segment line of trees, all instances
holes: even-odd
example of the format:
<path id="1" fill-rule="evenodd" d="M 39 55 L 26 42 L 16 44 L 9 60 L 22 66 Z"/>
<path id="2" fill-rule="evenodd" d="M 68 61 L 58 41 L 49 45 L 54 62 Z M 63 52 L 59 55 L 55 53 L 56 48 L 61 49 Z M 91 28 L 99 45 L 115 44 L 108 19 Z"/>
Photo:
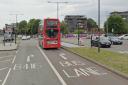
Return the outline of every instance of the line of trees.
<path id="1" fill-rule="evenodd" d="M 31 19 L 27 22 L 26 20 L 23 20 L 18 23 L 18 27 L 17 32 L 19 34 L 24 34 L 22 35 L 27 34 L 28 35 L 33 34 L 37 34 L 38 32 L 39 24 L 41 20 L 39 19 Z M 92 18 L 88 18 L 87 21 L 87 26 L 86 30 L 89 32 L 92 32 L 90 31 L 94 28 L 97 28 L 97 24 L 96 23 Z M 70 33 L 68 27 L 68 26 L 65 21 L 61 21 L 61 25 L 60 29 L 61 27 L 61 32 L 62 34 L 66 34 Z M 80 29 L 79 31 L 80 33 L 84 33 L 85 31 L 85 29 Z M 78 32 L 77 28 L 74 32 L 74 33 L 78 33 Z"/>
<path id="2" fill-rule="evenodd" d="M 106 29 L 104 29 L 106 33 L 108 33 L 121 34 L 128 33 L 128 23 L 127 19 L 125 19 L 119 15 L 115 14 L 113 15 L 111 15 L 104 24 L 104 28 Z"/>
<path id="3" fill-rule="evenodd" d="M 38 32 L 39 22 L 42 20 L 38 19 L 31 19 L 27 22 L 26 20 L 22 20 L 22 21 L 18 23 L 18 29 L 17 30 L 18 34 L 25 34 L 29 35 L 32 34 L 37 34 Z"/>

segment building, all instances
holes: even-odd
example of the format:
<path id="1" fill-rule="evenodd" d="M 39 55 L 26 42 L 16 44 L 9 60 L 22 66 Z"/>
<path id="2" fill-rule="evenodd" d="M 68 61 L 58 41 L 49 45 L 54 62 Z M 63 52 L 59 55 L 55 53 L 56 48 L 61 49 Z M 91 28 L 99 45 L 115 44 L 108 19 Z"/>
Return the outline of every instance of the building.
<path id="1" fill-rule="evenodd" d="M 87 18 L 85 16 L 81 15 L 69 15 L 65 16 L 65 19 L 64 19 L 68 27 L 69 31 L 69 32 L 73 32 L 78 28 L 86 30 L 87 26 Z"/>
<path id="2" fill-rule="evenodd" d="M 16 24 L 14 23 L 10 24 L 5 24 L 5 26 L 4 31 L 9 33 L 13 33 L 16 27 Z"/>
<path id="3" fill-rule="evenodd" d="M 128 11 L 120 12 L 114 11 L 116 12 L 112 12 L 109 14 L 114 15 L 116 14 L 122 16 L 123 18 L 128 20 Z"/>
<path id="4" fill-rule="evenodd" d="M 3 35 L 3 31 L 4 30 L 0 29 L 0 35 Z"/>

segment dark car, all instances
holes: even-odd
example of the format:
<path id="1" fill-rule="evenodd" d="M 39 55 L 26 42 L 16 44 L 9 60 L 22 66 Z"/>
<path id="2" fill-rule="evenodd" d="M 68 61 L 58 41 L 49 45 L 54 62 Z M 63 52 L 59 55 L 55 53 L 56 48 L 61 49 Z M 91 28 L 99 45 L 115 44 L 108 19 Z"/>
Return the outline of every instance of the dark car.
<path id="1" fill-rule="evenodd" d="M 107 37 L 101 37 L 99 42 L 99 38 L 97 38 L 94 40 L 92 40 L 92 46 L 94 46 L 98 47 L 98 41 L 100 45 L 100 47 L 106 47 L 110 48 L 111 47 L 111 43 Z"/>
<path id="2" fill-rule="evenodd" d="M 110 40 L 113 45 L 122 45 L 123 43 L 124 42 L 117 37 L 110 37 Z"/>

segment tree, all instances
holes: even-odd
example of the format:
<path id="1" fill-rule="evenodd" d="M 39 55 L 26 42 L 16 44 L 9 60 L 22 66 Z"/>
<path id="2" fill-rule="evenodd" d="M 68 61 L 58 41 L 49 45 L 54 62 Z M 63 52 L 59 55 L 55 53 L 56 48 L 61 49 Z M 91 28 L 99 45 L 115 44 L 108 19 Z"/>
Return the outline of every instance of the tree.
<path id="1" fill-rule="evenodd" d="M 74 32 L 74 34 L 79 34 L 77 33 L 82 34 L 86 31 L 83 29 L 77 28 Z M 78 31 L 78 29 L 79 29 L 79 30 Z"/>
<path id="2" fill-rule="evenodd" d="M 122 17 L 118 15 L 114 14 L 116 15 L 111 15 L 105 23 L 104 26 L 106 32 L 108 30 L 109 33 L 113 33 L 118 34 L 124 33 L 125 27 L 124 21 Z"/>
<path id="3" fill-rule="evenodd" d="M 124 25 L 125 25 L 124 29 L 124 33 L 128 33 L 128 20 L 124 20 Z"/>
<path id="4" fill-rule="evenodd" d="M 19 25 L 18 32 L 21 34 L 25 34 L 27 31 L 27 22 L 28 21 L 24 20 L 20 22 Z"/>
<path id="5" fill-rule="evenodd" d="M 30 34 L 33 34 L 32 29 L 33 31 L 34 27 L 35 19 L 30 19 L 27 26 L 28 28 L 27 32 Z"/>
<path id="6" fill-rule="evenodd" d="M 39 22 L 42 20 L 38 19 L 30 19 L 28 23 L 28 30 L 29 34 L 37 34 L 38 32 Z"/>
<path id="7" fill-rule="evenodd" d="M 67 24 L 63 21 L 61 23 L 60 29 L 61 27 L 61 32 L 64 34 L 68 34 L 69 32 L 68 33 L 68 28 Z"/>
<path id="8" fill-rule="evenodd" d="M 91 31 L 92 28 L 97 28 L 97 24 L 96 23 L 93 19 L 89 18 L 87 20 L 87 27 L 88 29 L 86 30 Z"/>

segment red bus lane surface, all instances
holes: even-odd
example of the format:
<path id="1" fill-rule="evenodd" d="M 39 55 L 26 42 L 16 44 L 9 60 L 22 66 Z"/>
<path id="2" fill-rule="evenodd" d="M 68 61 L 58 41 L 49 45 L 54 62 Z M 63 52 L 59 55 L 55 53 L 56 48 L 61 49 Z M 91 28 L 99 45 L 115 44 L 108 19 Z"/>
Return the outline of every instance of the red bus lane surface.
<path id="1" fill-rule="evenodd" d="M 48 50 L 42 50 L 46 55 L 48 58 L 52 63 L 58 72 L 66 83 L 68 85 L 126 85 L 128 84 L 128 80 L 124 79 L 121 77 L 101 67 L 78 56 L 66 51 L 62 49 L 50 49 Z"/>

